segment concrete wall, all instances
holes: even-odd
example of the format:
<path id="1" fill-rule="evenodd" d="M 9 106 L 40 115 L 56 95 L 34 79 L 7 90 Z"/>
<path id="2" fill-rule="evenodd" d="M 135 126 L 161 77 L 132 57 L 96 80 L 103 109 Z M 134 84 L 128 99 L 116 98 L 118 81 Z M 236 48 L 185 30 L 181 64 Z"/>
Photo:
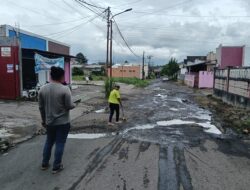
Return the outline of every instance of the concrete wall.
<path id="1" fill-rule="evenodd" d="M 243 67 L 250 67 L 250 47 L 246 47 L 245 45 L 243 53 Z"/>
<path id="2" fill-rule="evenodd" d="M 250 68 L 243 68 L 239 69 L 228 69 L 216 70 L 215 74 L 214 93 L 215 95 L 219 97 L 226 102 L 243 107 L 245 107 L 250 108 Z"/>
<path id="3" fill-rule="evenodd" d="M 222 69 L 229 67 L 229 66 L 234 67 L 241 67 L 243 62 L 243 47 L 231 47 L 219 46 L 221 47 L 217 48 L 217 54 L 218 66 L 221 70 Z"/>
<path id="4" fill-rule="evenodd" d="M 190 73 L 185 75 L 184 83 L 188 86 L 193 88 L 196 87 L 197 83 L 198 75 L 198 73 L 191 73 L 193 74 Z"/>
<path id="5" fill-rule="evenodd" d="M 214 74 L 213 72 L 201 71 L 199 73 L 199 78 L 198 87 L 201 88 L 213 88 L 214 80 Z"/>

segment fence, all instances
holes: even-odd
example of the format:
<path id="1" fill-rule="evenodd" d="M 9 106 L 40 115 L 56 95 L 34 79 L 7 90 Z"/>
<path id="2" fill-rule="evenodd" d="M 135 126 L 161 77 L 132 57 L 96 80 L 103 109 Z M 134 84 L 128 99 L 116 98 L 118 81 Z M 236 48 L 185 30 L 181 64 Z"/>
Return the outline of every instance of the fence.
<path id="1" fill-rule="evenodd" d="M 186 85 L 193 88 L 196 87 L 197 87 L 198 75 L 197 73 L 189 73 L 185 74 L 185 80 L 184 80 Z"/>
<path id="2" fill-rule="evenodd" d="M 240 69 L 233 68 L 230 68 L 226 69 L 219 69 L 215 71 L 214 92 L 216 96 L 221 98 L 225 101 L 232 104 L 241 106 L 242 107 L 246 107 L 250 108 L 250 68 L 238 68 Z"/>
<path id="3" fill-rule="evenodd" d="M 200 71 L 199 74 L 199 80 L 198 87 L 201 88 L 208 88 L 212 89 L 214 84 L 214 73 L 212 72 L 204 71 Z"/>

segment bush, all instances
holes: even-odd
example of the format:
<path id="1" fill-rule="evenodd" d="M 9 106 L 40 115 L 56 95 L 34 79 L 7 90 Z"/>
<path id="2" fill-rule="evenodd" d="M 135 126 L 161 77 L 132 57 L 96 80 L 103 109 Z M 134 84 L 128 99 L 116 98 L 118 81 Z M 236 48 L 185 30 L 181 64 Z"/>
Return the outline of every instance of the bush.
<path id="1" fill-rule="evenodd" d="M 103 72 L 101 71 L 92 71 L 92 73 L 90 74 L 97 76 L 103 76 Z"/>
<path id="2" fill-rule="evenodd" d="M 72 71 L 72 75 L 74 76 L 79 75 L 84 75 L 84 73 L 82 69 L 80 68 L 74 67 Z"/>
<path id="3" fill-rule="evenodd" d="M 114 85 L 115 85 L 114 79 L 112 78 L 107 78 L 106 77 L 104 86 L 105 90 L 105 95 L 106 99 L 108 99 L 111 91 L 112 90 Z"/>

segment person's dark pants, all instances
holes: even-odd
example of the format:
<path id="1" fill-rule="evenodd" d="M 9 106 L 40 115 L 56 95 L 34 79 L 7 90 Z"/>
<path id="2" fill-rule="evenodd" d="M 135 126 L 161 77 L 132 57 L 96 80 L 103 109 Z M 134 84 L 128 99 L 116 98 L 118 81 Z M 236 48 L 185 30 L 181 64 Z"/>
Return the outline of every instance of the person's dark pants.
<path id="1" fill-rule="evenodd" d="M 48 165 L 51 155 L 51 151 L 54 144 L 56 144 L 54 155 L 54 159 L 53 168 L 59 168 L 62 161 L 62 158 L 66 141 L 70 128 L 70 123 L 67 124 L 61 125 L 55 125 L 47 126 L 47 138 L 44 146 L 43 155 L 43 159 L 42 164 L 44 165 Z"/>
<path id="2" fill-rule="evenodd" d="M 113 119 L 114 112 L 116 112 L 116 120 L 118 123 L 119 119 L 119 110 L 120 112 L 119 104 L 115 104 L 111 103 L 109 104 L 110 108 L 110 111 L 109 122 L 112 122 L 112 117 Z"/>

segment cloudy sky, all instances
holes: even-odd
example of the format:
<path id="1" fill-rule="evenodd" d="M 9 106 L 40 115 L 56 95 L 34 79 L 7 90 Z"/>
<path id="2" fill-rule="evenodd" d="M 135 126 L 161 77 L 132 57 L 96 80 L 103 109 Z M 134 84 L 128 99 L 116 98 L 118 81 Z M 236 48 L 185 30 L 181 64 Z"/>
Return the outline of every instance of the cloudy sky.
<path id="1" fill-rule="evenodd" d="M 124 1 L 120 0 L 86 0 L 86 2 L 105 8 L 111 6 L 112 15 L 132 7 L 133 11 L 125 13 L 116 17 L 116 22 L 124 38 L 135 54 L 128 49 L 121 37 L 116 27 L 114 25 L 114 61 L 120 63 L 126 60 L 130 62 L 141 62 L 143 50 L 148 55 L 153 55 L 152 62 L 157 65 L 166 63 L 172 56 L 181 61 L 188 55 L 206 55 L 209 51 L 214 51 L 219 44 L 228 45 L 245 45 L 250 46 L 250 14 L 248 14 L 250 9 L 250 0 L 244 0 L 153 0 L 128 0 Z M 1 2 L 0 11 L 0 24 L 7 24 L 15 26 L 17 22 L 22 29 L 52 38 L 67 43 L 71 45 L 71 53 L 74 55 L 79 52 L 83 52 L 88 58 L 90 63 L 105 60 L 106 52 L 106 20 L 102 18 L 79 4 L 74 0 L 6 0 Z M 89 7 L 100 15 L 105 16 L 105 14 L 101 14 L 102 10 Z"/>

